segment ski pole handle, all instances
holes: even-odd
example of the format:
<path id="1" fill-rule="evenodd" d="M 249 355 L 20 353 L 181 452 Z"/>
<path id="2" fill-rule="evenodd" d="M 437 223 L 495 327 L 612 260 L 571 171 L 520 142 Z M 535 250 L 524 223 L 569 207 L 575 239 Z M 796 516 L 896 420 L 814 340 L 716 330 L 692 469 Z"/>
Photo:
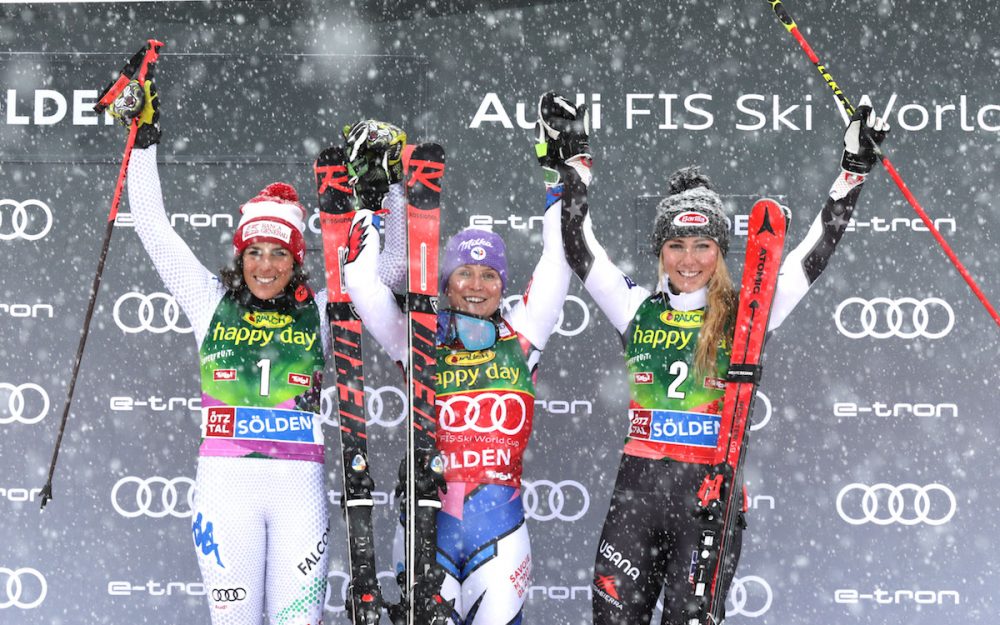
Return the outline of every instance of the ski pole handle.
<path id="1" fill-rule="evenodd" d="M 136 79 L 142 84 L 145 80 L 149 65 L 158 59 L 159 48 L 163 46 L 163 42 L 153 39 L 149 39 L 144 47 L 134 54 L 122 69 L 117 80 L 107 86 L 102 93 L 93 108 L 96 113 L 101 114 L 110 106 L 131 80 Z"/>
<path id="2" fill-rule="evenodd" d="M 943 250 L 945 254 L 996 323 L 1000 327 L 1000 315 L 989 301 L 972 276 L 965 267 L 904 182 L 898 172 L 876 142 L 870 141 L 874 148 L 875 153 L 898 188 Z M 786 29 L 796 40 L 816 67 L 844 109 L 848 116 L 854 115 L 854 108 L 828 70 L 821 62 L 818 56 L 802 35 L 795 21 L 784 7 L 782 0 L 765 0 L 770 6 L 778 19 Z"/>

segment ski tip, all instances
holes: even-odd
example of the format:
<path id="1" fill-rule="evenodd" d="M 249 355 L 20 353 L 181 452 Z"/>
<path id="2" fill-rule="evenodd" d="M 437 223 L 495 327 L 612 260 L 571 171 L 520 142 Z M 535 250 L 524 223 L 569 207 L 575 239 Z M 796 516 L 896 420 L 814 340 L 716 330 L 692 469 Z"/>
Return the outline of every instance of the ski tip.
<path id="1" fill-rule="evenodd" d="M 778 220 L 782 221 L 787 225 L 791 218 L 791 212 L 789 208 L 770 198 L 761 198 L 755 202 L 751 210 L 751 214 L 761 211 L 764 211 L 764 222 L 771 224 Z"/>
<path id="2" fill-rule="evenodd" d="M 444 162 L 445 158 L 445 150 L 441 144 L 434 142 L 424 142 L 414 146 L 414 158 L 418 158 L 424 160 L 429 160 L 437 162 Z"/>

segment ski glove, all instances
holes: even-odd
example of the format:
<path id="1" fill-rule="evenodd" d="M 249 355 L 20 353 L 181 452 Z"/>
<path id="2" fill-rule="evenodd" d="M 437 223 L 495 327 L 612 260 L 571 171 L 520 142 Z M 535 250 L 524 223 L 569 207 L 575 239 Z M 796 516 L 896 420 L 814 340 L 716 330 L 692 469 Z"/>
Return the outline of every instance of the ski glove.
<path id="1" fill-rule="evenodd" d="M 889 126 L 885 121 L 877 117 L 870 106 L 864 105 L 857 108 L 852 116 L 844 136 L 844 150 L 842 158 L 841 167 L 846 171 L 857 174 L 865 174 L 869 173 L 877 160 L 876 146 L 880 145 L 889 131 Z"/>
<path id="2" fill-rule="evenodd" d="M 345 126 L 343 133 L 345 137 L 349 180 L 360 203 L 360 208 L 380 209 L 383 196 L 389 191 L 389 185 L 400 182 L 403 176 L 402 153 L 406 143 L 406 133 L 400 128 L 391 124 L 374 120 L 362 120 L 351 126 Z"/>
<path id="3" fill-rule="evenodd" d="M 589 126 L 589 113 L 586 105 L 575 106 L 562 96 L 553 92 L 547 92 L 540 98 L 538 108 L 538 120 L 536 124 L 536 155 L 540 163 L 545 167 L 552 167 L 556 164 L 566 162 L 575 157 L 591 158 L 590 147 L 588 142 Z"/>
<path id="4" fill-rule="evenodd" d="M 155 71 L 155 63 L 148 66 L 146 79 L 141 86 L 137 80 L 131 80 L 114 101 L 109 109 L 109 113 L 118 120 L 120 124 L 126 127 L 130 125 L 133 119 L 138 120 L 138 128 L 134 145 L 135 148 L 143 149 L 160 142 L 159 113 L 159 104 L 158 93 L 155 83 L 152 79 Z"/>

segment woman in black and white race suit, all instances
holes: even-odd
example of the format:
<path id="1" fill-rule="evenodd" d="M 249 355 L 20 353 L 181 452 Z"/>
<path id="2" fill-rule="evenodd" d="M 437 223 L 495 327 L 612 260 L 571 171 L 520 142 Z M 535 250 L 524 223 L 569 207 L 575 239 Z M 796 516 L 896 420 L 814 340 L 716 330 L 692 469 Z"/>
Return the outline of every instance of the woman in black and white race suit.
<path id="1" fill-rule="evenodd" d="M 694 513 L 697 495 L 716 447 L 719 417 L 730 356 L 737 294 L 724 261 L 729 242 L 729 227 L 719 196 L 710 187 L 709 179 L 691 167 L 671 175 L 669 195 L 659 203 L 652 233 L 652 250 L 661 279 L 653 293 L 637 285 L 611 262 L 594 235 L 586 201 L 562 213 L 563 237 L 568 262 L 617 331 L 623 344 L 630 393 L 629 428 L 609 511 L 605 521 L 595 565 L 593 612 L 595 625 L 644 625 L 650 622 L 660 590 L 665 588 L 662 625 L 686 625 L 685 602 L 692 595 L 690 577 L 701 523 Z M 862 186 L 877 158 L 871 141 L 881 142 L 889 128 L 865 106 L 854 114 L 845 134 L 841 166 L 820 214 L 815 218 L 804 240 L 786 256 L 781 268 L 768 331 L 778 327 L 820 275 L 848 225 Z M 541 122 L 560 131 L 549 133 L 549 144 L 567 140 L 586 141 L 586 128 L 580 124 L 573 106 L 549 107 L 557 114 Z M 727 593 L 738 560 L 740 540 L 738 536 L 718 592 Z"/>

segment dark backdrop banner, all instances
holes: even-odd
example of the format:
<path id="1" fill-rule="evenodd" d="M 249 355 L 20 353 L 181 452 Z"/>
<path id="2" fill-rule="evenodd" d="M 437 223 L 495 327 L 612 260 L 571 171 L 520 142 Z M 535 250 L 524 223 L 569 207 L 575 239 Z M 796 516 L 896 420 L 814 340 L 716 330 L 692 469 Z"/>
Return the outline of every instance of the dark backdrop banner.
<path id="1" fill-rule="evenodd" d="M 200 3 L 196 2 L 6 4 L 0 14 L 0 344 L 0 622 L 49 624 L 208 623 L 208 610 L 190 541 L 190 511 L 200 413 L 195 346 L 186 320 L 162 285 L 135 235 L 126 201 L 117 223 L 55 482 L 55 500 L 40 514 L 39 500 L 65 396 L 125 133 L 90 110 L 97 93 L 147 37 L 165 41 L 158 70 L 164 137 L 159 153 L 166 206 L 176 229 L 209 268 L 225 264 L 239 206 L 270 181 L 289 180 L 314 207 L 311 162 L 346 123 L 373 116 L 403 125 L 413 140 L 439 140 L 449 152 L 442 229 L 446 236 L 469 224 L 490 227 L 509 242 L 512 295 L 525 287 L 540 250 L 544 188 L 532 154 L 530 128 L 538 95 L 553 88 L 592 106 L 595 175 L 590 197 L 596 231 L 618 265 L 647 287 L 657 279 L 648 244 L 651 216 L 671 170 L 697 163 L 714 179 L 734 219 L 733 271 L 739 271 L 747 213 L 756 197 L 773 196 L 792 209 L 791 245 L 802 239 L 838 170 L 844 120 L 822 79 L 763 3 L 533 2 L 355 3 L 317 2 Z M 750 527 L 728 606 L 730 622 L 752 624 L 997 623 L 997 471 L 998 330 L 883 171 L 875 169 L 837 254 L 809 296 L 772 338 L 756 409 L 748 467 Z M 996 207 L 1000 93 L 996 76 L 1000 22 L 987 2 L 841 2 L 786 5 L 853 103 L 868 100 L 893 126 L 886 148 L 897 168 L 993 302 L 1000 302 L 1000 220 Z M 561 323 L 542 360 L 534 436 L 526 458 L 524 495 L 535 558 L 526 623 L 589 623 L 591 573 L 624 434 L 627 394 L 620 344 L 610 325 L 575 281 Z M 392 596 L 390 545 L 395 520 L 394 473 L 404 445 L 401 380 L 394 365 L 370 343 L 369 398 L 380 570 Z M 346 553 L 341 515 L 334 513 L 327 623 L 343 623 Z M 322 276 L 318 216 L 312 215 L 307 233 L 309 270 Z M 327 459 L 331 510 L 339 510 L 339 448 L 332 442 Z M 327 396 L 323 416 L 332 427 L 338 418 Z"/>

